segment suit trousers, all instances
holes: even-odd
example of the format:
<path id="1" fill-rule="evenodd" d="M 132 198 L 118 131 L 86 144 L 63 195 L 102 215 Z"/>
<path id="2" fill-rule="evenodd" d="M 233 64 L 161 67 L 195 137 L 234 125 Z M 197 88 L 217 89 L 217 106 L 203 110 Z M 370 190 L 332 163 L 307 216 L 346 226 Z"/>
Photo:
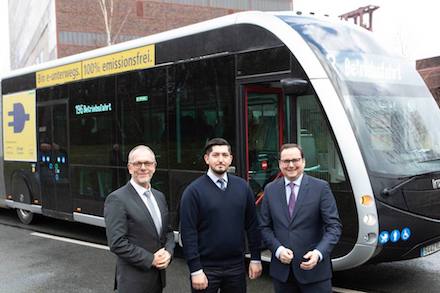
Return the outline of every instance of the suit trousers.
<path id="1" fill-rule="evenodd" d="M 142 271 L 134 267 L 132 271 L 131 269 L 131 274 L 127 274 L 119 278 L 116 283 L 116 292 L 119 293 L 162 293 L 163 291 L 160 273 L 160 271 L 153 269 L 146 274 Z M 139 273 L 136 275 L 135 273 Z"/>
<path id="2" fill-rule="evenodd" d="M 203 266 L 203 270 L 208 280 L 208 288 L 201 290 L 196 290 L 191 286 L 193 293 L 217 293 L 220 288 L 220 293 L 246 293 L 246 278 L 245 267 L 244 262 L 240 264 L 226 266 L 204 267 Z"/>
<path id="3" fill-rule="evenodd" d="M 291 269 L 289 275 L 289 276 L 286 282 L 282 282 L 274 278 L 273 277 L 273 281 L 274 289 L 275 293 L 332 293 L 332 288 L 331 279 L 326 280 L 314 283 L 304 284 L 300 284 L 296 279 Z"/>

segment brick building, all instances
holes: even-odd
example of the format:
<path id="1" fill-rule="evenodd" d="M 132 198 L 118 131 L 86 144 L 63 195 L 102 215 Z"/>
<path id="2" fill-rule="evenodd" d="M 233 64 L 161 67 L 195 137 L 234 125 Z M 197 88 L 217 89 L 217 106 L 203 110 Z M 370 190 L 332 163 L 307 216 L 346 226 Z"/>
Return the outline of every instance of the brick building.
<path id="1" fill-rule="evenodd" d="M 292 10 L 292 0 L 249 0 L 243 1 L 219 0 L 78 0 L 9 0 L 11 70 L 82 52 L 105 46 L 109 43 L 116 43 L 148 35 L 244 10 Z M 106 3 L 106 10 L 99 4 Z M 104 14 L 108 17 L 106 23 Z"/>
<path id="2" fill-rule="evenodd" d="M 421 75 L 425 81 L 436 101 L 440 106 L 440 56 L 430 58 L 418 60 L 416 62 L 416 69 Z"/>

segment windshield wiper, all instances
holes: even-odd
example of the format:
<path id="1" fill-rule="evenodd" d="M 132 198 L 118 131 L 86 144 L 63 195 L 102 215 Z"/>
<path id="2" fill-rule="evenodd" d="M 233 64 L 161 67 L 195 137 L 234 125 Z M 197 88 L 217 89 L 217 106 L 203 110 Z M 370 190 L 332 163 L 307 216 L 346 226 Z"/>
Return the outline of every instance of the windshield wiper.
<path id="1" fill-rule="evenodd" d="M 433 174 L 438 172 L 436 171 L 434 172 L 428 172 L 420 174 L 415 175 L 410 177 L 394 186 L 390 187 L 387 187 L 382 190 L 381 193 L 382 196 L 388 196 L 395 192 L 396 190 L 409 183 L 413 181 L 418 178 L 428 175 Z"/>
<path id="2" fill-rule="evenodd" d="M 411 182 L 420 176 L 421 175 L 417 175 L 410 177 L 403 181 L 392 187 L 387 187 L 382 190 L 381 195 L 384 196 L 388 196 L 395 192 L 396 190 L 405 185 Z"/>
<path id="3" fill-rule="evenodd" d="M 419 161 L 418 162 L 418 163 L 422 163 L 436 161 L 440 160 L 440 157 L 436 158 L 435 158 Z"/>

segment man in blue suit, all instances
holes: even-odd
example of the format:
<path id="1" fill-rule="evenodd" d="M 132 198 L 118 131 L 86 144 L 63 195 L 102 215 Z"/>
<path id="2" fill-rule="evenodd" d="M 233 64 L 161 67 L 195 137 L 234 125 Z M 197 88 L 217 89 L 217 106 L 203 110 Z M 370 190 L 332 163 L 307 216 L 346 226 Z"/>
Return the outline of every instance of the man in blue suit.
<path id="1" fill-rule="evenodd" d="M 266 186 L 261 209 L 261 227 L 264 244 L 272 251 L 272 258 L 270 266 L 270 274 L 273 279 L 274 288 L 276 293 L 289 292 L 315 293 L 320 292 L 332 292 L 331 277 L 332 279 L 331 251 L 340 238 L 342 226 L 338 214 L 336 203 L 328 183 L 324 181 L 304 174 L 305 161 L 303 152 L 300 146 L 295 144 L 286 144 L 281 147 L 280 152 L 279 168 L 284 176 Z"/>

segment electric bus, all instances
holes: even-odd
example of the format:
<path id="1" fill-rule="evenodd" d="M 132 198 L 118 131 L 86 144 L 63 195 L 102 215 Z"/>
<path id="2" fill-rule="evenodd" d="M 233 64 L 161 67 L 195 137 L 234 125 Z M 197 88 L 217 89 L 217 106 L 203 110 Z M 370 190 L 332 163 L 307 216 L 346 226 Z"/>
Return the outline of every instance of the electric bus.
<path id="1" fill-rule="evenodd" d="M 234 159 L 229 171 L 247 180 L 255 193 L 257 209 L 263 195 L 264 186 L 279 175 L 278 154 L 281 143 L 299 143 L 305 151 L 306 173 L 328 181 L 336 200 L 343 227 L 342 236 L 332 255 L 334 270 L 350 269 L 365 263 L 400 260 L 428 255 L 440 250 L 440 110 L 412 63 L 385 50 L 371 32 L 346 22 L 324 18 L 297 15 L 292 12 L 242 12 L 14 71 L 3 77 L 1 84 L 2 115 L 1 206 L 16 209 L 21 222 L 30 223 L 36 214 L 105 227 L 102 208 L 106 196 L 128 180 L 127 155 L 130 149 L 139 144 L 146 144 L 155 151 L 158 165 L 152 185 L 166 194 L 173 224 L 177 232 L 179 200 L 184 188 L 194 179 L 206 172 L 203 149 L 206 140 L 221 136 L 231 142 Z"/>

